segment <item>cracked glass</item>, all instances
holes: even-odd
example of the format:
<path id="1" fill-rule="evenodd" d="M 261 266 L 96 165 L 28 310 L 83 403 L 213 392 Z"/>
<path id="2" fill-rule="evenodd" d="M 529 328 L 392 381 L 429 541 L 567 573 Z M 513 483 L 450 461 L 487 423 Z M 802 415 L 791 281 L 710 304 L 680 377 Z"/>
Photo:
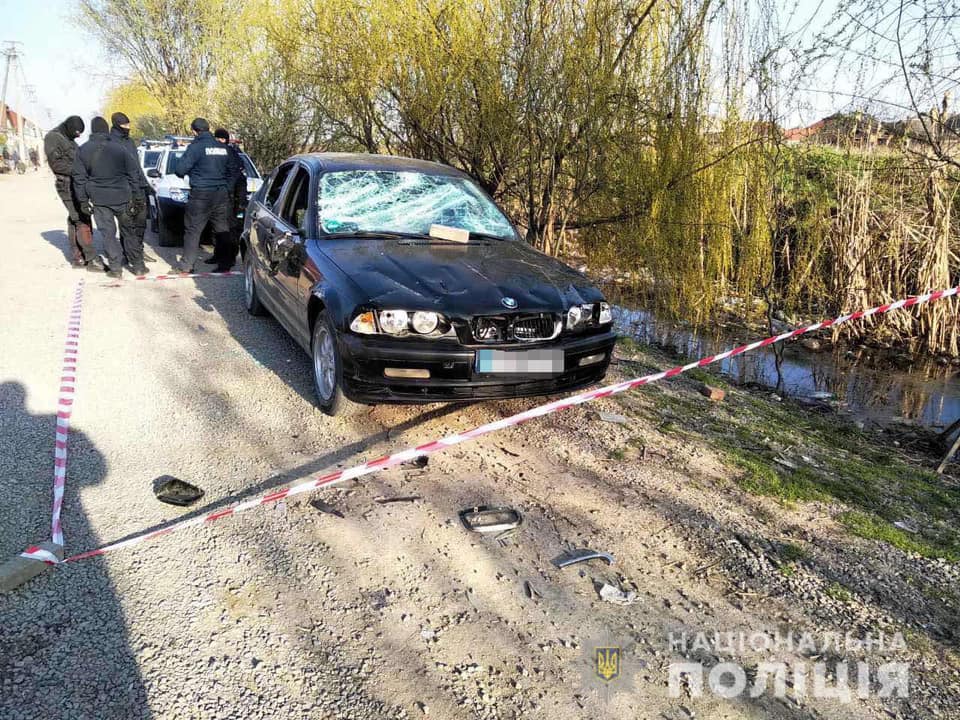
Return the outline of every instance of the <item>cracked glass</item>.
<path id="1" fill-rule="evenodd" d="M 351 170 L 330 172 L 321 175 L 318 202 L 320 227 L 327 233 L 356 232 L 387 232 L 429 234 L 430 225 L 437 224 L 511 240 L 518 238 L 509 221 L 491 200 L 471 181 L 464 178 L 405 171 Z"/>

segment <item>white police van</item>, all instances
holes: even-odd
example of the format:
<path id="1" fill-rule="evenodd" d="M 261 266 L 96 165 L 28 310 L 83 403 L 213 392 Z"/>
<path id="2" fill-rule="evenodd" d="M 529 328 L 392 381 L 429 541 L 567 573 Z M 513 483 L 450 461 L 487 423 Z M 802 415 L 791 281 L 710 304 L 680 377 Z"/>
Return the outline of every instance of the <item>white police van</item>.
<path id="1" fill-rule="evenodd" d="M 176 164 L 193 138 L 189 137 L 169 136 L 163 141 L 144 140 L 138 152 L 148 180 L 156 194 L 150 198 L 150 215 L 152 222 L 152 230 L 157 233 L 160 247 L 182 245 L 184 228 L 183 224 L 184 212 L 189 195 L 189 175 L 181 180 L 175 173 Z M 240 152 L 247 179 L 247 199 L 262 186 L 263 179 L 247 153 Z M 209 233 L 209 227 L 204 234 Z"/>

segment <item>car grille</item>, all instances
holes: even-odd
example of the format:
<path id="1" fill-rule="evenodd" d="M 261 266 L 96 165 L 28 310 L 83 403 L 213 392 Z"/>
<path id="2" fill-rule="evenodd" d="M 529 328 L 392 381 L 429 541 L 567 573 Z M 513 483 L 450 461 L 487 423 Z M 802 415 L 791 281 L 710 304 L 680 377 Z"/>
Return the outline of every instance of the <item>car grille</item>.
<path id="1" fill-rule="evenodd" d="M 552 339 L 558 335 L 560 327 L 554 314 L 546 313 L 484 316 L 474 318 L 471 322 L 471 329 L 474 339 L 478 342 L 486 344 L 492 344 L 516 342 L 529 342 Z"/>

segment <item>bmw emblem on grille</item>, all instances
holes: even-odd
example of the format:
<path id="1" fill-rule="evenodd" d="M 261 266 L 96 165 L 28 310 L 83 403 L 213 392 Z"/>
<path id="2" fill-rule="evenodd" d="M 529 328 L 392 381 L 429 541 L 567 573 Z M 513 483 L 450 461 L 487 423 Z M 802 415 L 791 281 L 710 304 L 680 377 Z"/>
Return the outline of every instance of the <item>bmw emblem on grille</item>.
<path id="1" fill-rule="evenodd" d="M 517 306 L 517 302 L 514 298 L 508 297 L 504 297 L 500 300 L 503 306 L 509 309 L 515 309 Z"/>

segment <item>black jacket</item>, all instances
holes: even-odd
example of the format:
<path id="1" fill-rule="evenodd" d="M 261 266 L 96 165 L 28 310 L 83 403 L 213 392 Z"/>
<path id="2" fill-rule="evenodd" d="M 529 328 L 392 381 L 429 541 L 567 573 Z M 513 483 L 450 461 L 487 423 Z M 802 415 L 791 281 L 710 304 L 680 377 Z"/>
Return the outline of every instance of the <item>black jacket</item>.
<path id="1" fill-rule="evenodd" d="M 140 187 L 143 192 L 150 192 L 151 187 L 141 167 L 136 147 L 129 135 L 121 132 L 114 127 L 110 131 L 110 135 L 111 139 L 118 143 L 135 161 L 139 170 Z"/>
<path id="2" fill-rule="evenodd" d="M 181 178 L 189 174 L 191 189 L 206 190 L 230 189 L 238 171 L 242 171 L 242 165 L 238 170 L 234 164 L 240 160 L 232 156 L 226 145 L 217 141 L 209 131 L 199 134 L 189 145 L 177 163 L 174 173 Z"/>
<path id="3" fill-rule="evenodd" d="M 230 174 L 228 178 L 228 187 L 233 191 L 246 193 L 246 173 L 240 153 L 236 146 L 232 144 L 226 144 L 231 162 L 228 170 Z"/>
<path id="4" fill-rule="evenodd" d="M 49 166 L 55 175 L 71 175 L 75 158 L 78 148 L 77 144 L 67 133 L 63 122 L 47 134 L 44 139 L 44 151 Z"/>
<path id="5" fill-rule="evenodd" d="M 134 192 L 140 192 L 140 179 L 142 175 L 139 165 L 119 143 L 113 140 L 108 133 L 92 133 L 89 140 L 80 148 L 74 161 L 73 172 L 74 187 L 77 199 L 81 204 L 89 199 L 96 205 L 120 209 L 130 202 Z"/>

